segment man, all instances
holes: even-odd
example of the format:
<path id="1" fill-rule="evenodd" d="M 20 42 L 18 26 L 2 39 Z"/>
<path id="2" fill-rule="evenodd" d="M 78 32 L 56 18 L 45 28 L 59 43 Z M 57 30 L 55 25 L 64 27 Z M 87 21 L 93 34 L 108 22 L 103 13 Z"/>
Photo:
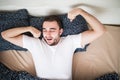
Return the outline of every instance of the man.
<path id="1" fill-rule="evenodd" d="M 89 43 L 101 36 L 105 31 L 105 29 L 103 25 L 93 16 L 83 10 L 79 8 L 77 8 L 72 10 L 68 13 L 68 18 L 69 18 L 71 22 L 77 15 L 82 15 L 86 20 L 92 28 L 92 30 L 89 30 L 76 35 L 70 35 L 66 37 L 60 37 L 63 31 L 63 29 L 60 22 L 58 18 L 54 16 L 50 16 L 46 18 L 45 19 L 42 26 L 42 32 L 43 36 L 42 40 L 38 39 L 40 37 L 41 33 L 40 31 L 35 28 L 30 26 L 26 27 L 15 28 L 4 31 L 1 34 L 3 38 L 10 42 L 14 44 L 28 49 L 31 53 L 33 57 L 34 62 L 38 78 L 39 77 L 49 79 L 54 79 L 67 80 L 71 79 L 72 67 L 72 60 L 73 54 L 75 49 L 79 47 L 84 47 L 84 45 Z M 28 37 L 28 36 L 21 34 L 26 32 L 29 32 L 33 34 L 34 38 L 32 37 Z"/>

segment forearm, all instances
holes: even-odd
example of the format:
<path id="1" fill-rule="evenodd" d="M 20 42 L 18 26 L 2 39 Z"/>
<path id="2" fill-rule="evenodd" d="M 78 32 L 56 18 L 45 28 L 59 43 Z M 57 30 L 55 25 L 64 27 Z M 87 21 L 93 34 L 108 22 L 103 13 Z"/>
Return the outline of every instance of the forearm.
<path id="1" fill-rule="evenodd" d="M 18 27 L 20 28 L 15 28 L 6 30 L 2 32 L 1 33 L 1 34 L 3 38 L 6 37 L 4 38 L 10 37 L 8 38 L 12 37 L 10 38 L 15 37 L 21 35 L 22 33 L 29 32 L 30 31 L 29 27 Z"/>
<path id="2" fill-rule="evenodd" d="M 30 26 L 26 27 L 22 27 L 10 29 L 7 30 L 2 32 L 1 34 L 4 39 L 16 45 L 23 47 L 23 41 L 22 43 L 23 38 L 22 33 L 28 32 L 32 33 L 35 38 L 36 38 L 40 37 L 41 33 L 38 29 L 37 29 L 33 27 Z"/>

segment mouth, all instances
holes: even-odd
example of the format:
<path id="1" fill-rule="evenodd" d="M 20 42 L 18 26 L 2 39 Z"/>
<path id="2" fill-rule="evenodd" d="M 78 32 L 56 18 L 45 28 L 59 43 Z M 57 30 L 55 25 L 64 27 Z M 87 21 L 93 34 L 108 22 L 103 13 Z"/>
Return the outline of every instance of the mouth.
<path id="1" fill-rule="evenodd" d="M 47 42 L 51 42 L 52 40 L 52 38 L 47 38 L 46 40 Z"/>
<path id="2" fill-rule="evenodd" d="M 49 41 L 53 39 L 51 38 L 49 39 L 45 39 Z"/>
<path id="3" fill-rule="evenodd" d="M 46 37 L 44 38 L 46 42 L 46 43 L 51 44 L 53 42 L 53 38 L 51 37 Z"/>

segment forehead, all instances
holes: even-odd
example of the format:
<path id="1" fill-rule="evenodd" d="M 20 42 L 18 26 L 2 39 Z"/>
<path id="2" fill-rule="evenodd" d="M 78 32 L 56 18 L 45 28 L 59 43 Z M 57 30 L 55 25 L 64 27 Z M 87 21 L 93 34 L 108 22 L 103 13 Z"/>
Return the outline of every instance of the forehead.
<path id="1" fill-rule="evenodd" d="M 57 22 L 55 21 L 45 21 L 43 24 L 43 28 L 49 28 L 47 27 L 52 28 L 50 27 L 55 28 L 59 28 L 59 26 Z"/>

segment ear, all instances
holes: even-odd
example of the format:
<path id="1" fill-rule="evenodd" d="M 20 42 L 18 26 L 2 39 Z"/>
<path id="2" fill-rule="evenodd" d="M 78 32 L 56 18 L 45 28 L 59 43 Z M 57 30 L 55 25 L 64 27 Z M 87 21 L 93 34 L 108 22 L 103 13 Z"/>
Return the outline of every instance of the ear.
<path id="1" fill-rule="evenodd" d="M 60 29 L 60 36 L 63 32 L 63 29 Z"/>

